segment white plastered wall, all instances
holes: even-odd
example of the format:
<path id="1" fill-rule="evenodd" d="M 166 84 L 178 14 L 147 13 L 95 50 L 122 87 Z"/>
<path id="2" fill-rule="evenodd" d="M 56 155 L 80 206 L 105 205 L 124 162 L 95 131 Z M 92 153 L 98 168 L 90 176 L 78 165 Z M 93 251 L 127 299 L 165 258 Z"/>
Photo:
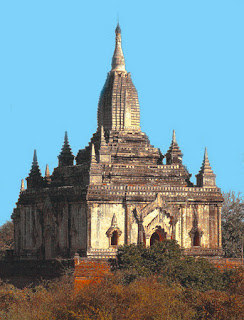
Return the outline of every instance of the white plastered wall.
<path id="1" fill-rule="evenodd" d="M 111 226 L 112 220 L 114 214 L 116 215 L 117 223 L 118 228 L 120 229 L 122 233 L 118 240 L 119 245 L 124 245 L 125 229 L 125 210 L 122 204 L 94 204 L 91 208 L 91 248 L 96 249 L 109 249 L 109 239 L 106 233 Z"/>

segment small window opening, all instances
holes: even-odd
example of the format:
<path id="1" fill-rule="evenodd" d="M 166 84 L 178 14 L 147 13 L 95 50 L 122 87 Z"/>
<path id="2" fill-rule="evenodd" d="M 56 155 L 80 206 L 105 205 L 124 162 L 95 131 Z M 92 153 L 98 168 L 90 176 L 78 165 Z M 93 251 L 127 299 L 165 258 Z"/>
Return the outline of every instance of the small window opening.
<path id="1" fill-rule="evenodd" d="M 200 236 L 199 231 L 197 231 L 194 233 L 193 242 L 193 246 L 200 246 Z"/>
<path id="2" fill-rule="evenodd" d="M 111 239 L 111 245 L 113 246 L 117 246 L 118 244 L 118 232 L 117 231 L 113 231 Z"/>

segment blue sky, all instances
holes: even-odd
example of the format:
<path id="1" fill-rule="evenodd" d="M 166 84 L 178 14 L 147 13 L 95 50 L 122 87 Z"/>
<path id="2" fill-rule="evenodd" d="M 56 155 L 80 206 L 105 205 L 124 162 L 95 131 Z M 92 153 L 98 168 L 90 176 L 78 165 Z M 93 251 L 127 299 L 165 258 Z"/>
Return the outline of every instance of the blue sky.
<path id="1" fill-rule="evenodd" d="M 183 161 L 193 176 L 193 183 L 203 160 L 204 146 L 208 147 L 209 159 L 217 178 L 217 185 L 224 191 L 244 192 L 244 128 L 243 123 L 244 89 L 244 45 L 243 41 L 244 21 L 244 1 L 207 0 L 203 1 L 83 1 L 79 0 L 65 1 L 15 1 L 0 1 L 0 37 L 1 41 L 0 60 L 0 126 L 1 142 L 0 225 L 9 219 L 18 197 L 21 179 L 27 176 L 31 166 L 34 148 L 37 149 L 38 161 L 43 174 L 47 162 L 51 171 L 58 165 L 57 157 L 62 146 L 65 130 L 68 130 L 69 139 L 74 155 L 80 149 L 86 146 L 96 128 L 96 118 L 98 98 L 110 67 L 114 47 L 115 29 L 118 14 L 122 31 L 122 44 L 126 62 L 127 71 L 131 72 L 133 81 L 138 91 L 141 110 L 141 126 L 143 131 L 147 133 L 153 145 L 165 153 L 171 142 L 172 130 L 175 129 L 178 143 L 184 155 Z"/>

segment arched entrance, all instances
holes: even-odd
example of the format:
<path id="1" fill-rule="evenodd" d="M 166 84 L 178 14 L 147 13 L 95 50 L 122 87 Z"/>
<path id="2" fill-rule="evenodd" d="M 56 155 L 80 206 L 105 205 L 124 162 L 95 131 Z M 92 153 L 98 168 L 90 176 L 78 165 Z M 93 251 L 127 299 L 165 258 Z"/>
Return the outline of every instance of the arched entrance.
<path id="1" fill-rule="evenodd" d="M 151 235 L 150 242 L 150 246 L 151 246 L 156 243 L 159 242 L 160 242 L 166 239 L 166 233 L 161 228 L 157 230 Z"/>
<path id="2" fill-rule="evenodd" d="M 160 242 L 160 238 L 157 232 L 154 232 L 151 237 L 150 240 L 150 246 L 151 246 L 157 242 Z"/>

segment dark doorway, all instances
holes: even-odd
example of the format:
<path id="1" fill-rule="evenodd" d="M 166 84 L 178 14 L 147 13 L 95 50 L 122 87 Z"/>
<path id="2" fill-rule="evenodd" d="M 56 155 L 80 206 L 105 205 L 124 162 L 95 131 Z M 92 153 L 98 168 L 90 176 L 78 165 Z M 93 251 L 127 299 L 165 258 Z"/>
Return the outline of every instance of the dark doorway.
<path id="1" fill-rule="evenodd" d="M 193 246 L 200 246 L 200 236 L 199 231 L 197 231 L 194 233 L 193 242 Z"/>
<path id="2" fill-rule="evenodd" d="M 155 243 L 160 241 L 160 237 L 158 233 L 156 232 L 154 232 L 151 237 L 150 240 L 150 246 L 151 246 Z"/>
<path id="3" fill-rule="evenodd" d="M 118 244 L 118 232 L 117 231 L 113 231 L 111 239 L 111 245 L 113 246 L 117 246 Z"/>

